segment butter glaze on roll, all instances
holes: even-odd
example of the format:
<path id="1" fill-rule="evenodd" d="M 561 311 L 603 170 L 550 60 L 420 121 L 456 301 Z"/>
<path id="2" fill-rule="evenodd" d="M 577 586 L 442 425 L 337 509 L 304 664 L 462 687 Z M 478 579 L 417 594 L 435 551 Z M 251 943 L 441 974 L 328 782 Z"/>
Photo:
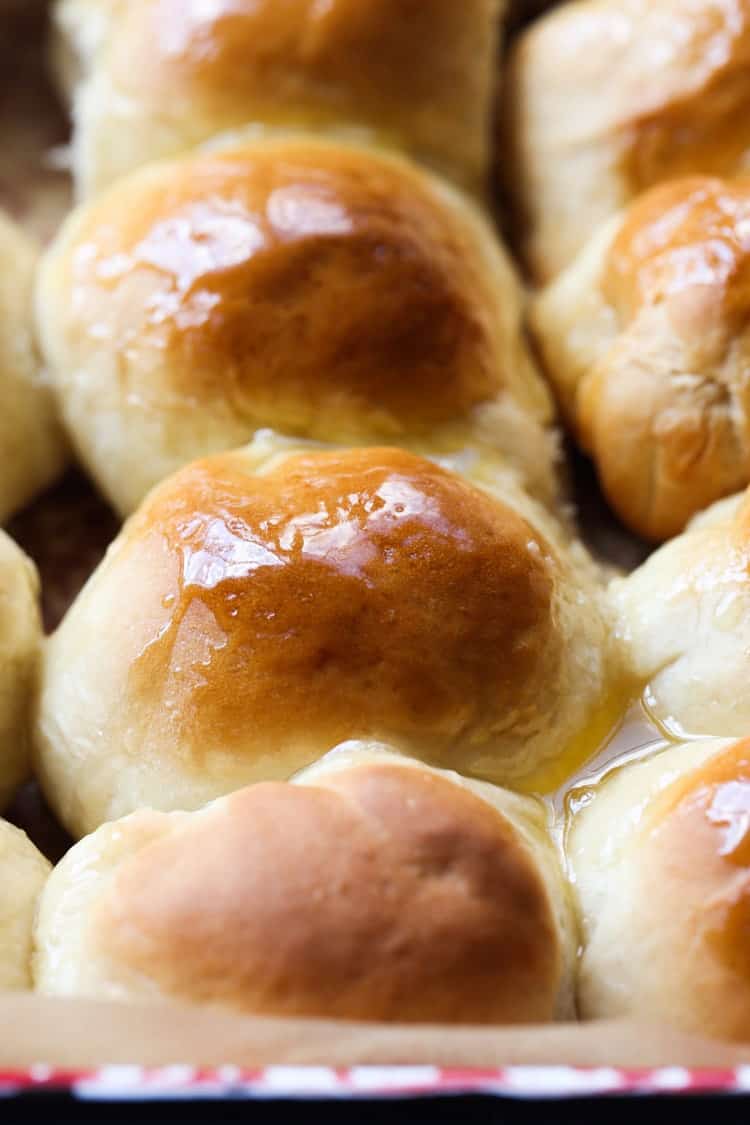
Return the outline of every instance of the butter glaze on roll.
<path id="1" fill-rule="evenodd" d="M 51 868 L 49 864 L 24 833 L 7 822 L 0 820 L 0 993 L 31 989 L 32 931 L 37 900 Z"/>
<path id="2" fill-rule="evenodd" d="M 750 950 L 748 946 L 750 904 L 750 742 L 729 743 L 717 741 L 677 746 L 644 763 L 623 767 L 602 784 L 574 820 L 569 836 L 569 854 L 583 914 L 584 946 L 579 985 L 579 1010 L 583 1018 L 628 1018 L 666 1023 L 703 1036 L 745 1042 L 750 1039 Z"/>
<path id="3" fill-rule="evenodd" d="M 188 466 L 155 490 L 128 524 L 48 645 L 37 731 L 38 770 L 48 796 L 65 825 L 77 835 L 139 807 L 192 808 L 256 780 L 284 779 L 349 738 L 376 738 L 433 762 L 492 779 L 521 778 L 555 761 L 585 736 L 611 688 L 615 659 L 608 636 L 609 622 L 590 563 L 549 540 L 508 504 L 426 460 L 396 449 L 282 453 L 262 461 L 251 448 Z"/>
<path id="4" fill-rule="evenodd" d="M 514 50 L 502 103 L 508 115 L 503 156 L 516 205 L 516 219 L 527 264 L 538 282 L 548 281 L 573 260 L 596 228 L 645 190 L 667 179 L 699 173 L 730 177 L 750 167 L 750 0 L 580 0 L 563 4 L 527 29 Z"/>
<path id="5" fill-rule="evenodd" d="M 264 783 L 239 791 L 195 813 L 138 812 L 87 837 L 57 867 L 42 901 L 36 933 L 35 986 L 44 993 L 145 1001 L 168 998 L 225 1004 L 247 1013 L 386 1021 L 491 1024 L 541 1022 L 571 1015 L 575 932 L 567 895 L 541 807 L 536 802 L 380 753 L 353 756 L 341 767 L 335 760 L 288 783 Z"/>
<path id="6" fill-rule="evenodd" d="M 62 470 L 65 458 L 65 448 L 61 430 L 55 416 L 53 397 L 34 342 L 32 323 L 32 289 L 38 254 L 37 249 L 23 231 L 0 212 L 0 397 L 2 404 L 0 415 L 0 523 L 4 522 L 53 481 Z"/>
<path id="7" fill-rule="evenodd" d="M 255 143 L 144 169 L 72 216 L 43 262 L 37 294 L 38 328 L 65 418 L 81 458 L 118 509 L 130 512 L 153 484 L 189 460 L 246 443 L 258 428 L 349 444 L 389 442 L 440 450 L 481 448 L 517 469 L 532 489 L 548 498 L 555 493 L 555 443 L 550 395 L 532 363 L 522 332 L 523 296 L 512 266 L 487 223 L 470 203 L 409 163 L 348 145 L 299 138 Z"/>
<path id="8" fill-rule="evenodd" d="M 623 520 L 638 534 L 661 541 L 683 530 L 690 518 L 713 502 L 746 486 L 750 480 L 750 390 L 747 373 L 750 362 L 750 177 L 729 181 L 706 177 L 693 177 L 656 187 L 598 232 L 577 260 L 535 302 L 532 317 L 533 330 L 548 374 L 570 423 L 585 450 L 593 456 L 607 497 Z"/>
<path id="9" fill-rule="evenodd" d="M 618 628 L 634 676 L 645 686 L 646 699 L 654 715 L 677 735 L 743 736 L 750 727 L 750 697 L 747 686 L 750 675 L 750 501 L 746 495 L 723 501 L 702 515 L 686 532 L 661 548 L 627 578 L 616 580 L 611 587 L 611 600 L 619 621 Z"/>
<path id="10" fill-rule="evenodd" d="M 30 707 L 42 635 L 38 598 L 38 576 L 32 563 L 10 538 L 0 531 L 0 811 L 8 803 L 18 785 L 24 780 L 28 771 Z"/>
<path id="11" fill-rule="evenodd" d="M 210 5 L 196 0 L 62 0 L 56 7 L 58 72 L 73 103 L 76 127 L 74 145 L 76 179 L 82 195 L 97 191 L 140 164 L 186 150 L 221 132 L 250 126 L 260 131 L 300 128 L 354 135 L 403 150 L 470 188 L 481 188 L 487 175 L 496 59 L 504 0 L 330 0 L 215 0 Z"/>

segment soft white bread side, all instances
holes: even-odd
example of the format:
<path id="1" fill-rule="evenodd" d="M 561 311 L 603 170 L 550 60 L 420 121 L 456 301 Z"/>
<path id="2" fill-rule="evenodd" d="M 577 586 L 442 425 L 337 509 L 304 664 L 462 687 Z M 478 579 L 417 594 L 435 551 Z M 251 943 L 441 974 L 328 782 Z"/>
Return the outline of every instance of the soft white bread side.
<path id="1" fill-rule="evenodd" d="M 8 802 L 14 791 L 24 779 L 28 771 L 30 710 L 42 636 L 38 597 L 38 576 L 32 563 L 8 536 L 0 531 L 0 810 Z"/>
<path id="2" fill-rule="evenodd" d="M 644 686 L 645 698 L 654 716 L 678 734 L 742 737 L 750 727 L 750 698 L 747 687 L 750 670 L 750 504 L 746 494 L 711 508 L 683 534 L 664 546 L 628 577 L 614 580 L 609 593 L 634 677 Z"/>
<path id="3" fill-rule="evenodd" d="M 37 901 L 52 867 L 23 832 L 0 819 L 0 992 L 31 989 L 32 983 L 31 962 L 32 948 L 32 933 Z"/>
<path id="4" fill-rule="evenodd" d="M 43 896 L 36 932 L 35 981 L 40 992 L 128 1000 L 180 999 L 225 1004 L 249 1013 L 413 1022 L 506 1023 L 543 1022 L 572 1014 L 571 977 L 577 939 L 567 891 L 547 829 L 543 809 L 537 802 L 421 766 L 380 750 L 333 759 L 290 783 L 263 783 L 240 791 L 195 813 L 162 814 L 145 810 L 103 827 L 79 843 L 56 868 Z"/>
<path id="5" fill-rule="evenodd" d="M 632 1018 L 669 1024 L 715 1038 L 747 1042 L 750 1037 L 750 956 L 747 937 L 750 914 L 750 743 L 716 741 L 676 746 L 643 763 L 623 766 L 598 786 L 576 815 L 568 835 L 568 852 L 582 911 L 584 944 L 579 983 L 579 1009 L 583 1018 Z"/>
<path id="6" fill-rule="evenodd" d="M 66 456 L 63 435 L 56 418 L 53 398 L 34 342 L 32 326 L 32 291 L 38 251 L 25 234 L 0 211 L 0 397 L 2 404 L 0 415 L 0 524 L 5 521 L 55 479 L 62 470 Z"/>

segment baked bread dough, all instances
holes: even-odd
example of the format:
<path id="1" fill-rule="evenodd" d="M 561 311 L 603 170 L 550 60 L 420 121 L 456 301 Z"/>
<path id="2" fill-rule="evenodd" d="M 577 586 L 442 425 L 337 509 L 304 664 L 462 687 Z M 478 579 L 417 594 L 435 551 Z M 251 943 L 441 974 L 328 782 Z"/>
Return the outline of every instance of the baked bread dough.
<path id="1" fill-rule="evenodd" d="M 540 806 L 535 801 L 430 769 L 379 751 L 333 759 L 291 783 L 263 783 L 232 794 L 195 813 L 141 811 L 100 829 L 79 843 L 57 867 L 45 890 L 36 930 L 35 985 L 43 993 L 140 1001 L 175 999 L 226 1004 L 247 1013 L 386 1021 L 485 1024 L 540 1022 L 570 1015 L 576 937 L 566 889 Z"/>
<path id="2" fill-rule="evenodd" d="M 730 177 L 750 167 L 750 0 L 578 0 L 557 6 L 523 33 L 511 54 L 502 100 L 503 116 L 502 173 L 515 202 L 515 224 L 525 259 L 537 282 L 549 281 L 576 256 L 595 229 L 646 189 L 669 179 L 699 173 Z"/>
<path id="3" fill-rule="evenodd" d="M 8 536 L 0 531 L 0 811 L 4 808 L 28 772 L 30 706 L 37 668 L 42 633 L 38 601 L 38 576 L 32 563 Z"/>
<path id="4" fill-rule="evenodd" d="M 743 737 L 750 726 L 750 702 L 746 688 L 750 671 L 750 511 L 746 496 L 724 501 L 700 517 L 685 533 L 664 546 L 627 578 L 614 580 L 610 594 L 633 675 L 644 687 L 644 697 L 654 717 L 678 737 L 701 735 Z"/>
<path id="5" fill-rule="evenodd" d="M 89 195 L 145 162 L 176 154 L 221 133 L 249 126 L 259 133 L 300 128 L 360 138 L 407 152 L 470 189 L 482 189 L 488 172 L 498 44 L 505 0 L 330 0 L 161 0 L 62 0 L 55 6 L 57 71 L 75 111 L 74 169 L 80 195 Z"/>
<path id="6" fill-rule="evenodd" d="M 750 967 L 748 963 L 747 922 L 750 909 L 750 858 L 748 829 L 750 809 L 750 744 L 716 741 L 674 747 L 645 762 L 624 766 L 603 782 L 574 819 L 569 835 L 569 858 L 582 910 L 585 937 L 577 998 L 582 1018 L 632 1018 L 666 1024 L 707 1037 L 746 1042 L 750 1036 Z"/>
<path id="7" fill-rule="evenodd" d="M 32 323 L 32 292 L 38 252 L 33 243 L 17 225 L 0 212 L 0 393 L 2 404 L 0 415 L 0 523 L 4 523 L 57 477 L 62 470 L 66 456 L 64 439 L 55 415 L 54 401 L 34 342 Z"/>
<path id="8" fill-rule="evenodd" d="M 32 931 L 37 900 L 51 869 L 50 865 L 22 831 L 0 819 L 0 993 L 30 989 L 32 985 L 31 959 L 32 955 Z"/>
<path id="9" fill-rule="evenodd" d="M 534 303 L 531 321 L 540 354 L 572 429 L 594 460 L 608 500 L 627 525 L 641 536 L 658 542 L 682 531 L 691 517 L 715 501 L 750 483 L 750 392 L 747 375 L 750 358 L 750 178 L 692 177 L 673 181 L 649 191 L 599 231 L 577 259 Z"/>
<path id="10" fill-rule="evenodd" d="M 524 297 L 514 269 L 485 218 L 465 198 L 409 162 L 349 145 L 299 137 L 252 143 L 160 164 L 137 173 L 71 216 L 42 264 L 36 302 L 39 334 L 66 422 L 81 459 L 111 502 L 123 513 L 131 512 L 150 487 L 187 461 L 244 444 L 264 426 L 298 437 L 354 444 L 393 443 L 428 452 L 486 452 L 507 462 L 530 489 L 551 503 L 557 491 L 557 448 L 550 395 L 533 362 L 523 334 Z"/>
<path id="11" fill-rule="evenodd" d="M 350 738 L 375 738 L 436 764 L 495 780 L 520 779 L 582 759 L 603 735 L 602 724 L 621 706 L 618 651 L 596 572 L 581 550 L 549 538 L 503 498 L 411 453 L 391 448 L 292 452 L 272 443 L 194 463 L 159 486 L 129 522 L 47 646 L 37 726 L 37 769 L 49 800 L 67 828 L 77 836 L 138 808 L 189 809 L 258 780 L 284 779 Z"/>

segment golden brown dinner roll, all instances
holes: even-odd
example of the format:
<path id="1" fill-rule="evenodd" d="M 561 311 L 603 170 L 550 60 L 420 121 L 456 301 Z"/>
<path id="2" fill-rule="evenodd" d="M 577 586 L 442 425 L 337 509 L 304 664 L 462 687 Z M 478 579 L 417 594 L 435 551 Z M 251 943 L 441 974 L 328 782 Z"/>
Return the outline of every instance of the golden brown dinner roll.
<path id="1" fill-rule="evenodd" d="M 613 705 L 615 654 L 610 651 L 610 626 L 599 589 L 584 557 L 552 542 L 509 504 L 430 462 L 398 449 L 277 452 L 254 448 L 192 464 L 154 490 L 121 534 L 47 646 L 37 730 L 38 771 L 49 799 L 65 825 L 77 836 L 137 808 L 189 809 L 257 780 L 284 779 L 347 739 L 381 739 L 421 758 L 490 779 L 522 778 L 545 767 L 560 769 L 597 743 Z"/>
<path id="2" fill-rule="evenodd" d="M 50 865 L 23 832 L 0 819 L 0 993 L 12 990 L 24 990 L 31 987 L 32 930 L 37 899 L 51 869 Z"/>
<path id="3" fill-rule="evenodd" d="M 25 234 L 0 211 L 0 399 L 2 406 L 0 413 L 0 523 L 4 521 L 52 481 L 62 469 L 64 461 L 64 442 L 54 414 L 53 399 L 35 347 L 32 330 L 32 287 L 38 251 Z"/>
<path id="4" fill-rule="evenodd" d="M 514 197 L 520 240 L 527 264 L 538 281 L 549 280 L 573 259 L 593 230 L 645 189 L 670 178 L 697 173 L 731 175 L 748 167 L 750 148 L 750 0 L 580 0 L 562 5 L 529 28 L 515 46 L 502 102 L 505 112 L 504 177 Z"/>
<path id="5" fill-rule="evenodd" d="M 681 535 L 663 547 L 627 578 L 615 580 L 611 588 L 611 597 L 634 676 L 645 686 L 645 699 L 655 717 L 678 735 L 744 736 L 750 725 L 750 499 L 741 497 L 718 505 Z"/>
<path id="6" fill-rule="evenodd" d="M 707 1036 L 746 1042 L 750 1039 L 750 846 L 750 741 L 736 743 L 717 741 L 676 746 L 641 764 L 626 766 L 600 784 L 575 817 L 569 835 L 569 857 L 581 905 L 584 928 L 584 948 L 579 981 L 579 1011 L 584 1018 L 627 1017 L 664 1022 Z"/>
<path id="7" fill-rule="evenodd" d="M 416 1022 L 493 1023 L 541 1022 L 572 1013 L 571 969 L 577 943 L 565 887 L 538 803 L 379 753 L 298 777 L 294 784 L 261 783 L 219 800 L 199 812 L 166 814 L 145 810 L 103 827 L 77 845 L 57 867 L 43 896 L 36 931 L 35 984 L 41 992 L 146 1001 L 167 997 L 226 1004 L 250 1013 Z"/>
<path id="8" fill-rule="evenodd" d="M 330 142 L 288 137 L 195 156 L 144 169 L 72 216 L 42 266 L 37 301 L 39 332 L 67 422 L 82 459 L 120 511 L 132 511 L 149 487 L 188 460 L 243 444 L 262 426 L 305 437 L 355 444 L 384 441 L 446 450 L 485 446 L 519 467 L 531 487 L 549 497 L 556 491 L 550 397 L 532 362 L 522 335 L 522 293 L 510 263 L 485 220 L 464 198 L 405 161 Z"/>
<path id="9" fill-rule="evenodd" d="M 97 191 L 140 164 L 185 150 L 219 133 L 251 125 L 257 132 L 298 128 L 351 135 L 406 151 L 468 187 L 480 188 L 487 172 L 496 57 L 503 0 L 277 0 L 61 0 L 56 9 L 58 70 L 75 109 L 74 167 L 81 195 Z"/>
<path id="10" fill-rule="evenodd" d="M 750 177 L 731 181 L 693 176 L 654 188 L 598 232 L 576 261 L 536 300 L 532 315 L 533 328 L 545 366 L 570 423 L 597 466 L 608 499 L 624 521 L 643 537 L 661 541 L 683 530 L 690 517 L 714 501 L 746 486 L 750 480 L 750 387 L 747 376 L 750 353 Z"/>
<path id="11" fill-rule="evenodd" d="M 38 578 L 33 564 L 6 534 L 0 531 L 0 810 L 4 807 L 27 772 L 29 747 L 29 708 L 41 642 L 41 624 L 37 598 Z"/>

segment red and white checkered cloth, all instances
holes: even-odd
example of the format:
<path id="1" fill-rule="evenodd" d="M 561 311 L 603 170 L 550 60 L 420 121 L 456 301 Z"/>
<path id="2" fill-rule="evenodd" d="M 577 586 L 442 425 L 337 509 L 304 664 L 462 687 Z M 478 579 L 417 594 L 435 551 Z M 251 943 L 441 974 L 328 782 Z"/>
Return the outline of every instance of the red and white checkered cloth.
<path id="1" fill-rule="evenodd" d="M 532 1098 L 566 1098 L 621 1094 L 750 1094 L 750 1065 L 729 1070 L 692 1070 L 680 1067 L 634 1070 L 611 1068 L 519 1067 L 485 1070 L 453 1069 L 425 1066 L 331 1068 L 274 1066 L 251 1071 L 232 1067 L 202 1069 L 189 1066 L 173 1066 L 151 1069 L 121 1065 L 86 1071 L 64 1071 L 40 1065 L 19 1073 L 0 1071 L 0 1098 L 53 1089 L 69 1092 L 72 1097 L 85 1100 L 204 1099 L 233 1098 L 279 1099 L 413 1098 L 463 1094 Z"/>

